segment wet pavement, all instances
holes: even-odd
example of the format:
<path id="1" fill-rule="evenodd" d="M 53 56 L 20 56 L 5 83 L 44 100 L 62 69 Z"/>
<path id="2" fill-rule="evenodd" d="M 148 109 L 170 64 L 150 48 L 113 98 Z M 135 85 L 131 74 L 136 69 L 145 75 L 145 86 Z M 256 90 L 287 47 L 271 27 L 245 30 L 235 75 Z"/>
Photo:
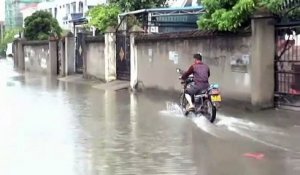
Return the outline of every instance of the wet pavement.
<path id="1" fill-rule="evenodd" d="M 133 174 L 214 175 L 300 175 L 300 118 L 299 113 L 289 111 L 273 110 L 251 113 L 240 111 L 238 107 L 222 109 L 215 124 L 210 124 L 203 118 L 186 118 L 182 116 L 173 98 L 154 93 L 150 95 L 144 93 L 135 95 L 126 90 L 116 92 L 99 90 L 86 85 L 64 82 L 60 82 L 54 78 L 32 75 L 23 76 L 13 71 L 11 61 L 0 60 L 0 139 L 0 174 L 7 175 L 54 175 L 100 175 Z M 244 153 L 261 153 L 265 156 L 261 160 L 245 156 Z"/>

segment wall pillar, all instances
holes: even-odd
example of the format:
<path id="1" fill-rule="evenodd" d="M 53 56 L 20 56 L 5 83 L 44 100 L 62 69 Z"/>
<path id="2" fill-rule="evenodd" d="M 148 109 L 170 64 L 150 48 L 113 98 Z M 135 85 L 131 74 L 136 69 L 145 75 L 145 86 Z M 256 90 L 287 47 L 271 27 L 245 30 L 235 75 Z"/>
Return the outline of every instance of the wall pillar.
<path id="1" fill-rule="evenodd" d="M 274 20 L 273 16 L 268 13 L 264 12 L 257 12 L 252 19 L 252 44 L 251 49 L 252 47 L 251 54 L 252 55 L 251 62 L 251 102 L 254 107 L 260 109 L 274 107 L 274 68 L 275 46 L 275 33 Z"/>
<path id="2" fill-rule="evenodd" d="M 132 90 L 135 90 L 137 86 L 138 82 L 138 70 L 137 50 L 137 46 L 135 42 L 135 36 L 139 34 L 140 33 L 144 33 L 144 30 L 140 27 L 136 25 L 134 25 L 130 30 L 130 65 L 130 86 Z"/>
<path id="3" fill-rule="evenodd" d="M 82 50 L 81 54 L 83 67 L 82 66 L 83 71 L 82 69 L 83 78 L 88 78 L 87 71 L 87 51 L 86 40 L 86 36 L 88 36 L 84 33 L 82 33 L 82 37 L 80 37 L 80 41 L 79 41 L 81 44 L 81 50 Z M 75 57 L 76 59 L 76 56 Z"/>
<path id="4" fill-rule="evenodd" d="M 20 38 L 17 42 L 17 66 L 19 67 L 17 67 L 19 71 L 24 71 L 25 69 L 25 65 L 24 54 L 24 50 L 23 43 L 21 39 Z"/>
<path id="5" fill-rule="evenodd" d="M 51 40 L 50 38 L 49 43 L 49 62 L 47 63 L 48 67 L 47 65 L 47 71 L 49 75 L 57 75 L 58 56 L 58 44 L 57 40 Z"/>
<path id="6" fill-rule="evenodd" d="M 116 34 L 112 32 L 110 32 L 105 34 L 105 54 L 104 52 L 105 58 L 105 81 L 108 82 L 115 80 L 116 80 Z"/>
<path id="7" fill-rule="evenodd" d="M 135 43 L 135 33 L 131 33 L 130 36 L 130 54 L 131 52 L 130 57 L 130 85 L 131 89 L 135 89 L 136 86 L 138 81 L 138 77 L 137 73 L 138 75 L 137 64 L 137 47 Z"/>
<path id="8" fill-rule="evenodd" d="M 66 72 L 65 70 L 66 66 L 65 61 L 66 63 L 65 56 L 65 47 L 64 40 L 65 39 L 59 41 L 59 43 L 58 48 L 59 46 L 59 52 L 60 50 L 59 54 L 60 62 L 61 63 L 60 68 L 61 69 L 59 73 L 60 73 L 60 76 L 65 76 L 65 72 Z"/>
<path id="9" fill-rule="evenodd" d="M 14 65 L 14 69 L 17 69 L 18 67 L 18 42 L 20 41 L 16 40 L 13 42 L 13 57 Z"/>
<path id="10" fill-rule="evenodd" d="M 70 32 L 65 38 L 65 74 L 66 76 L 70 75 L 75 74 L 75 38 Z"/>

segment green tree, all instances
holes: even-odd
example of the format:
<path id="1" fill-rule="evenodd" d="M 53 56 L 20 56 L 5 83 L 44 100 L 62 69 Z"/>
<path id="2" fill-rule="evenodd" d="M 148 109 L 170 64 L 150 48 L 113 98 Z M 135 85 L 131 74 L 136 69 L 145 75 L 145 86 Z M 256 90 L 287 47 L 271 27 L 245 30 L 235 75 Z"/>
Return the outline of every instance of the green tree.
<path id="1" fill-rule="evenodd" d="M 265 8 L 270 11 L 274 13 L 280 13 L 279 8 L 283 1 L 284 0 L 201 0 L 202 4 L 206 10 L 206 13 L 199 18 L 198 24 L 199 28 L 206 30 L 234 31 L 244 26 L 248 25 L 250 21 L 250 17 L 256 9 Z"/>
<path id="2" fill-rule="evenodd" d="M 0 42 L 0 55 L 5 56 L 5 52 L 7 48 L 7 44 L 13 42 L 14 38 L 14 37 L 17 33 L 18 35 L 19 29 L 13 29 L 6 31 L 4 34 L 3 40 L 1 41 Z"/>
<path id="3" fill-rule="evenodd" d="M 91 26 L 93 26 L 97 28 L 98 30 L 103 31 L 104 31 L 110 26 L 114 27 L 117 26 L 118 22 L 118 15 L 121 11 L 120 7 L 116 4 L 106 4 L 102 5 L 98 5 L 89 10 L 88 15 L 90 17 L 89 24 Z"/>
<path id="4" fill-rule="evenodd" d="M 166 1 L 168 0 L 110 0 L 108 4 L 100 5 L 96 6 L 89 10 L 88 15 L 90 19 L 89 20 L 89 25 L 92 26 L 96 27 L 97 29 L 101 31 L 105 31 L 109 26 L 114 27 L 118 26 L 118 16 L 121 12 L 130 11 L 141 9 L 159 7 L 166 6 Z M 132 15 L 130 15 L 127 19 L 127 23 L 129 27 L 135 25 L 139 25 L 140 23 L 139 19 Z"/>
<path id="5" fill-rule="evenodd" d="M 110 3 L 114 3 L 118 4 L 121 8 L 122 12 L 128 11 L 132 11 L 142 9 L 152 8 L 159 7 L 163 7 L 167 5 L 167 0 L 110 0 Z"/>
<path id="6" fill-rule="evenodd" d="M 62 30 L 59 25 L 57 20 L 56 19 L 52 17 L 51 13 L 44 11 L 37 11 L 30 16 L 25 19 L 25 25 L 24 34 L 25 38 L 29 39 L 30 40 L 45 40 L 47 39 L 52 35 L 56 37 L 60 37 L 61 35 Z"/>

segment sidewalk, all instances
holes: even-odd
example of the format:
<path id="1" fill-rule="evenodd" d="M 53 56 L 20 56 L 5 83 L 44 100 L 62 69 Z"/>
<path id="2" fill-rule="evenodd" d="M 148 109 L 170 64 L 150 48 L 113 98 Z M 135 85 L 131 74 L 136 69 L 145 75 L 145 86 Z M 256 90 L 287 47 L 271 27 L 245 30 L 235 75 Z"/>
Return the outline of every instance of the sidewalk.
<path id="1" fill-rule="evenodd" d="M 105 83 L 99 80 L 84 79 L 82 74 L 74 74 L 76 75 L 72 75 L 64 77 L 59 77 L 58 80 L 61 81 L 70 83 L 83 84 L 91 86 L 98 84 L 100 84 Z"/>
<path id="2" fill-rule="evenodd" d="M 107 83 L 103 81 L 94 79 L 84 79 L 82 75 L 83 74 L 75 74 L 77 75 L 72 75 L 65 77 L 58 78 L 59 81 L 67 82 L 69 83 L 82 84 L 87 85 L 93 88 L 106 91 L 116 91 L 124 89 L 129 89 L 130 87 L 130 83 L 129 81 L 125 81 L 117 80 L 111 82 L 107 82 Z"/>

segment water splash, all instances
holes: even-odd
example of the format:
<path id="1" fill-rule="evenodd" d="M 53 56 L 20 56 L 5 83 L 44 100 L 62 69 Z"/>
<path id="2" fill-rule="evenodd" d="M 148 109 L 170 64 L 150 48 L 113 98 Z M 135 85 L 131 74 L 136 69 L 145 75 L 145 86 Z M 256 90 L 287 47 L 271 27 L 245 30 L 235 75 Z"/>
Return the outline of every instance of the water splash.
<path id="1" fill-rule="evenodd" d="M 260 124 L 255 123 L 251 121 L 245 119 L 235 118 L 231 116 L 225 116 L 221 114 L 218 115 L 219 120 L 220 121 L 216 122 L 216 126 L 220 127 L 225 128 L 229 131 L 230 131 L 241 136 L 268 146 L 289 152 L 299 153 L 299 151 L 294 150 L 292 147 L 285 144 L 279 140 L 277 139 L 282 138 L 286 138 L 291 136 L 282 130 L 282 129 L 274 127 L 267 126 Z"/>
<path id="2" fill-rule="evenodd" d="M 285 136 L 287 135 L 284 131 L 278 128 L 267 126 L 260 124 L 255 123 L 251 121 L 245 119 L 237 118 L 230 116 L 226 116 L 220 113 L 219 115 L 218 113 L 218 120 L 216 123 L 216 125 L 222 127 L 222 126 L 227 127 L 233 127 L 245 130 L 258 132 L 266 134 L 272 134 L 276 135 Z"/>
<path id="3" fill-rule="evenodd" d="M 219 132 L 218 128 L 204 117 L 203 116 L 199 116 L 197 117 L 193 117 L 192 120 L 196 125 L 199 128 L 205 132 L 211 135 L 216 137 L 221 138 L 222 134 L 222 132 Z"/>
<path id="4" fill-rule="evenodd" d="M 284 146 L 279 145 L 274 143 L 269 142 L 254 136 L 249 133 L 246 132 L 240 129 L 229 126 L 228 125 L 228 130 L 229 130 L 236 133 L 237 134 L 250 139 L 254 141 L 258 142 L 271 147 L 286 151 L 287 152 L 291 152 L 298 153 L 300 152 L 295 152 L 291 149 Z"/>
<path id="5" fill-rule="evenodd" d="M 166 110 L 160 111 L 160 113 L 166 116 L 183 118 L 187 118 L 191 120 L 196 126 L 205 132 L 211 135 L 216 137 L 220 137 L 220 135 L 217 131 L 216 129 L 217 129 L 215 125 L 211 123 L 204 117 L 199 114 L 195 115 L 194 113 L 191 113 L 187 116 L 184 115 L 184 112 L 181 107 L 177 104 L 173 102 L 167 102 L 166 105 Z"/>
<path id="6" fill-rule="evenodd" d="M 166 102 L 166 110 L 160 111 L 160 113 L 166 116 L 183 118 L 187 118 L 191 120 L 198 128 L 207 133 L 215 137 L 221 138 L 225 138 L 233 133 L 259 143 L 275 148 L 289 152 L 292 151 L 298 153 L 295 149 L 294 151 L 290 146 L 283 145 L 279 142 L 278 138 L 284 137 L 285 138 L 291 136 L 282 129 L 261 124 L 245 119 L 239 118 L 232 116 L 227 116 L 221 113 L 217 113 L 217 117 L 215 123 L 210 123 L 205 117 L 192 114 L 186 117 L 183 111 L 179 105 L 175 103 L 171 102 Z"/>
<path id="7" fill-rule="evenodd" d="M 177 104 L 173 102 L 167 102 L 166 105 L 166 110 L 164 110 L 160 111 L 161 114 L 172 117 L 178 117 L 182 118 L 186 117 L 184 115 L 184 113 L 181 107 Z"/>

